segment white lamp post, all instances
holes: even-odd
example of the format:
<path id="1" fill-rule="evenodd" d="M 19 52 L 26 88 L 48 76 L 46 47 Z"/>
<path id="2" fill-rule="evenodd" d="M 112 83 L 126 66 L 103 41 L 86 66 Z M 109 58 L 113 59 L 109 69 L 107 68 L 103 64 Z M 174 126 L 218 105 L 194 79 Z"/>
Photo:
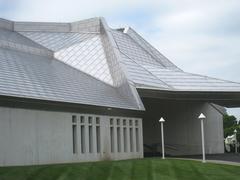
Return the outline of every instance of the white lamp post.
<path id="1" fill-rule="evenodd" d="M 164 141 L 164 134 L 163 123 L 166 121 L 161 117 L 159 121 L 161 124 L 161 131 L 162 145 L 162 159 L 165 159 L 165 154 Z"/>
<path id="2" fill-rule="evenodd" d="M 203 113 L 201 113 L 198 118 L 199 119 L 201 120 L 201 131 L 202 145 L 202 157 L 203 155 L 202 159 L 203 157 L 202 162 L 205 163 L 206 162 L 205 155 L 205 149 L 204 134 L 204 127 L 203 120 L 207 118 L 206 117 Z"/>
<path id="3" fill-rule="evenodd" d="M 238 146 L 237 137 L 237 130 L 235 128 L 234 132 L 235 138 L 235 153 L 237 153 L 237 144 Z"/>

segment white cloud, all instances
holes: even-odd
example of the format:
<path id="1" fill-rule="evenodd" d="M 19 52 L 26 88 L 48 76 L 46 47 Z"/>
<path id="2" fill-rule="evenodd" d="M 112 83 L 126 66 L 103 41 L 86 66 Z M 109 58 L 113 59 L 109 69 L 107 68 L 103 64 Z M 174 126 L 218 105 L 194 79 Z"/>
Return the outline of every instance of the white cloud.
<path id="1" fill-rule="evenodd" d="M 13 1 L 13 3 L 17 3 L 17 7 L 16 11 L 12 12 L 11 16 L 15 20 L 41 21 L 71 21 L 97 16 L 101 16 L 113 14 L 117 11 L 121 11 L 124 7 L 130 8 L 138 5 L 138 0 L 132 0 L 126 3 L 126 1 L 117 0 L 111 1 L 113 0 L 103 0 L 99 1 L 89 0 L 44 0 L 22 0 L 20 1 Z"/>

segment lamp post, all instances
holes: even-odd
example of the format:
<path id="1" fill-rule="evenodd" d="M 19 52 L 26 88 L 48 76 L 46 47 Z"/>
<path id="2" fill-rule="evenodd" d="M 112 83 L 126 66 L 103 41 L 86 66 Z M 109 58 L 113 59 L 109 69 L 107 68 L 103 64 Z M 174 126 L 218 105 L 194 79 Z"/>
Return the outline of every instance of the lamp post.
<path id="1" fill-rule="evenodd" d="M 238 146 L 237 137 L 237 130 L 235 128 L 234 132 L 235 138 L 235 153 L 239 153 L 237 151 L 237 144 Z"/>
<path id="2" fill-rule="evenodd" d="M 199 119 L 201 120 L 201 132 L 202 146 L 202 162 L 205 163 L 206 162 L 205 155 L 205 149 L 204 134 L 204 127 L 203 120 L 207 118 L 206 117 L 203 113 L 201 113 L 198 118 Z"/>
<path id="3" fill-rule="evenodd" d="M 164 141 L 164 134 L 163 123 L 166 121 L 161 117 L 159 121 L 161 124 L 161 132 L 162 146 L 162 159 L 165 159 L 165 154 Z"/>

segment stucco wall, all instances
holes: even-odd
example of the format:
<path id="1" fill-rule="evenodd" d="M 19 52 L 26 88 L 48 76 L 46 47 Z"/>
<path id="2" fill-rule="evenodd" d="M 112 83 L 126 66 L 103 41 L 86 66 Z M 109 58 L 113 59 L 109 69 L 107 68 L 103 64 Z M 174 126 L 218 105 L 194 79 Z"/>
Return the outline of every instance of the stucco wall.
<path id="1" fill-rule="evenodd" d="M 164 124 L 165 135 L 166 153 L 172 155 L 184 155 L 201 154 L 201 135 L 200 122 L 198 119 L 199 114 L 202 112 L 208 117 L 204 123 L 205 133 L 206 153 L 209 154 L 220 153 L 224 153 L 223 136 L 223 124 L 222 115 L 214 108 L 210 104 L 206 103 L 196 102 L 187 102 L 181 101 L 163 102 L 159 101 L 145 100 L 144 103 L 147 111 L 146 112 L 143 121 L 143 133 L 145 148 L 145 152 L 151 153 L 155 151 L 157 152 L 161 152 L 161 143 L 160 124 L 158 121 L 160 117 L 164 117 L 166 121 Z M 147 147 L 157 147 L 152 149 Z"/>
<path id="2" fill-rule="evenodd" d="M 0 166 L 21 165 L 39 164 L 58 163 L 72 162 L 91 161 L 114 159 L 118 159 L 139 158 L 143 157 L 142 126 L 141 119 L 137 118 L 129 118 L 82 114 L 61 112 L 46 111 L 12 108 L 0 107 Z M 79 116 L 82 115 L 87 117 L 90 116 L 94 118 L 96 117 L 100 117 L 100 125 L 101 129 L 100 134 L 101 149 L 100 153 L 96 153 L 96 138 L 93 138 L 93 153 L 88 153 L 87 148 L 85 153 L 78 152 L 77 154 L 73 154 L 73 145 L 72 122 L 72 115 L 76 115 L 78 118 L 78 137 L 80 128 Z M 114 118 L 114 128 L 116 128 L 116 119 L 120 118 L 120 125 L 117 127 L 123 128 L 123 119 L 132 120 L 139 120 L 139 135 L 140 139 L 139 141 L 140 149 L 136 153 L 136 138 L 133 138 L 134 148 L 132 153 L 129 148 L 125 153 L 122 148 L 120 152 L 110 152 L 110 128 L 109 119 Z M 95 125 L 93 121 L 93 137 L 96 137 Z M 88 133 L 86 127 L 86 148 L 88 146 Z M 121 143 L 123 143 L 123 135 L 121 132 Z M 77 144 L 79 145 L 80 138 L 79 136 Z M 135 128 L 134 122 L 131 128 Z M 125 127 L 129 128 L 129 123 Z M 115 143 L 117 141 L 115 135 Z"/>

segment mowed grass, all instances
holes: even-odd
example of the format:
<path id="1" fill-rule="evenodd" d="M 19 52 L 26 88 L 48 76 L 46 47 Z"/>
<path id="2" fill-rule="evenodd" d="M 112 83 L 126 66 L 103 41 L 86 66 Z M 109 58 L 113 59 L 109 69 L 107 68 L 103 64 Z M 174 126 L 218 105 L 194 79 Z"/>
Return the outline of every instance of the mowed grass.
<path id="1" fill-rule="evenodd" d="M 74 179 L 81 180 L 206 180 L 240 180 L 240 166 L 221 165 L 208 163 L 203 164 L 203 163 L 195 161 L 167 159 L 163 160 L 159 158 L 147 158 L 145 159 L 135 160 L 113 161 L 96 162 L 84 163 L 70 164 L 48 165 L 33 166 L 13 167 L 0 167 L 0 180 L 76 180 Z"/>

